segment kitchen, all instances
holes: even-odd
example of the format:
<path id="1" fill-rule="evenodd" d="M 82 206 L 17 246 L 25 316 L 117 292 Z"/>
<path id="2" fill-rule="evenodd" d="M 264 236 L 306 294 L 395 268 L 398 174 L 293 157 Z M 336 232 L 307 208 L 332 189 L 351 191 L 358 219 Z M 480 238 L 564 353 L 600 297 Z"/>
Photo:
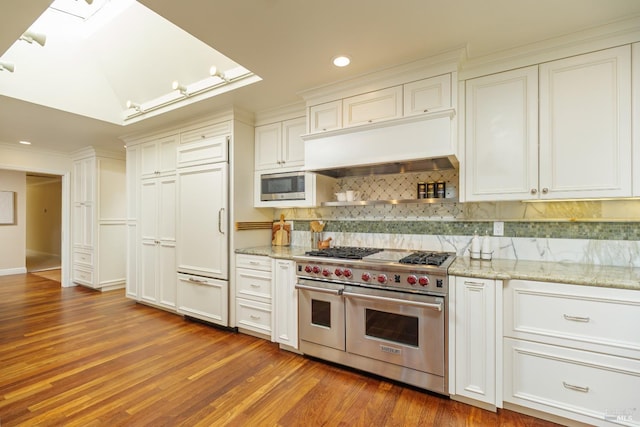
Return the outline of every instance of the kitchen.
<path id="1" fill-rule="evenodd" d="M 607 41 L 603 41 L 594 49 L 590 41 L 564 51 L 548 53 L 546 59 L 540 59 L 541 54 L 519 57 L 513 52 L 514 57 L 507 68 L 496 59 L 490 64 L 478 62 L 474 72 L 473 61 L 468 61 L 460 72 L 456 63 L 450 66 L 451 58 L 459 53 L 432 55 L 413 73 L 424 73 L 417 78 L 405 78 L 401 73 L 412 74 L 409 69 L 382 70 L 377 76 L 380 80 L 374 83 L 366 82 L 370 87 L 384 80 L 384 87 L 409 87 L 408 83 L 450 73 L 453 82 L 466 81 L 467 97 L 461 96 L 463 86 L 450 83 L 449 88 L 454 95 L 449 97 L 456 109 L 455 113 L 443 118 L 456 124 L 451 126 L 449 140 L 461 166 L 452 175 L 439 170 L 438 176 L 416 174 L 409 180 L 393 174 L 373 178 L 361 177 L 337 177 L 330 194 L 357 189 L 361 200 L 341 203 L 333 200 L 320 207 L 273 210 L 264 215 L 250 205 L 231 207 L 236 212 L 255 212 L 255 217 L 239 217 L 230 212 L 228 227 L 233 228 L 238 223 L 262 223 L 277 220 L 282 212 L 288 221 L 294 220 L 291 232 L 292 247 L 305 246 L 311 242 L 308 222 L 319 219 L 325 221 L 324 238 L 331 237 L 334 245 L 360 246 L 386 248 L 444 250 L 465 257 L 474 233 L 490 234 L 492 266 L 497 266 L 500 260 L 518 260 L 518 272 L 523 261 L 543 261 L 636 267 L 637 238 L 634 234 L 634 223 L 637 219 L 637 202 L 622 197 L 625 191 L 632 197 L 631 179 L 624 183 L 627 188 L 613 188 L 610 183 L 602 181 L 611 178 L 603 174 L 597 176 L 607 188 L 607 194 L 620 200 L 564 202 L 523 203 L 519 201 L 533 198 L 530 182 L 525 180 L 527 196 L 515 193 L 511 187 L 498 196 L 500 191 L 490 179 L 492 170 L 505 167 L 504 161 L 492 163 L 484 160 L 470 167 L 473 162 L 464 162 L 465 156 L 473 158 L 474 153 L 457 148 L 464 140 L 461 126 L 482 125 L 464 117 L 471 111 L 463 107 L 458 101 L 482 92 L 470 92 L 477 81 L 479 87 L 500 88 L 499 83 L 492 86 L 481 80 L 485 75 L 497 75 L 514 64 L 521 68 L 552 62 L 568 56 L 583 54 L 605 47 Z M 291 121 L 307 115 L 305 110 L 340 99 L 345 100 L 359 95 L 362 87 L 348 87 L 354 80 L 341 85 L 303 92 L 306 104 L 298 104 L 283 113 L 270 111 L 255 115 L 256 139 L 261 128 L 277 123 L 280 128 Z M 155 134 L 148 140 L 145 136 L 127 141 L 132 150 L 159 138 L 177 135 L 180 141 L 189 139 L 190 133 L 227 121 L 233 116 L 232 128 L 222 131 L 234 135 L 245 135 L 252 140 L 251 130 L 245 126 L 246 119 L 238 112 L 220 114 L 220 118 L 209 117 L 206 122 L 185 121 L 183 125 L 172 127 L 166 135 Z M 395 200 L 415 200 L 417 182 L 445 181 L 449 200 L 429 202 L 391 203 Z M 228 157 L 242 161 L 233 163 L 233 184 L 239 188 L 252 188 L 254 161 L 253 154 L 247 161 L 231 151 Z M 242 249 L 253 246 L 259 241 L 268 246 L 269 234 L 260 230 L 232 230 L 232 248 Z M 232 326 L 234 312 L 248 306 L 268 311 L 267 295 L 237 295 L 238 300 L 228 306 Z M 613 40 L 609 46 L 628 45 L 637 41 L 634 31 L 629 29 L 626 41 Z M 559 199 L 586 199 L 608 197 L 594 192 L 591 197 L 565 194 Z M 488 195 L 472 186 L 477 182 L 487 184 L 495 192 Z M 469 260 L 469 265 L 452 272 L 462 276 L 477 267 Z M 527 131 L 536 128 L 536 135 L 527 135 L 526 141 L 537 141 L 537 127 L 528 123 Z M 614 169 L 631 176 L 630 167 L 624 168 L 626 161 Z M 246 233 L 265 235 L 258 239 L 245 237 Z M 131 216 L 123 228 L 135 226 Z M 518 100 L 512 100 L 506 108 L 512 110 Z M 498 396 L 495 392 L 490 404 L 496 406 Z M 480 129 L 476 135 L 487 135 L 488 129 Z M 490 102 L 491 91 L 487 98 L 479 98 L 479 102 Z M 234 271 L 234 260 L 230 259 L 229 273 Z M 161 306 L 168 301 L 160 296 L 157 300 Z M 627 114 L 626 124 L 630 130 L 632 121 Z M 570 277 L 566 271 L 560 275 L 565 281 Z M 241 152 L 246 153 L 254 148 L 248 145 Z M 401 118 L 403 126 L 413 119 Z M 160 247 L 171 247 L 170 239 Z M 632 353 L 627 352 L 622 356 L 633 359 Z M 120 224 L 110 223 L 105 225 L 117 228 Z M 528 109 L 529 114 L 538 110 L 537 101 L 534 110 Z M 628 154 L 621 154 L 627 161 L 632 157 Z M 228 288 L 228 296 L 233 297 L 233 291 Z M 540 185 L 539 193 L 543 194 L 544 185 Z M 220 133 L 212 132 L 212 140 Z M 528 85 L 532 82 L 518 77 Z M 488 103 L 489 108 L 501 108 Z M 185 165 L 186 169 L 200 165 Z M 128 169 L 134 163 L 126 162 Z M 156 181 L 164 182 L 161 175 Z M 494 275 L 487 279 L 498 280 Z M 352 134 L 344 131 L 343 136 Z M 499 236 L 502 227 L 503 237 Z M 536 199 L 545 197 L 536 195 Z"/>

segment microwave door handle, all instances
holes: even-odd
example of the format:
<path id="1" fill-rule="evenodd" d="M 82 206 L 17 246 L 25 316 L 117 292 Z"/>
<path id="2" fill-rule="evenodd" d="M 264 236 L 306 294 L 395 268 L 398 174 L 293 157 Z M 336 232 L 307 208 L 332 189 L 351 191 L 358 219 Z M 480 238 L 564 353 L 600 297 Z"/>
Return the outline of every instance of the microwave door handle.
<path id="1" fill-rule="evenodd" d="M 338 295 L 338 296 L 343 294 L 343 290 L 342 289 L 338 290 L 321 288 L 299 284 L 295 284 L 295 288 L 301 290 L 306 290 L 321 293 L 329 294 L 334 295 Z"/>
<path id="2" fill-rule="evenodd" d="M 407 305 L 431 309 L 441 312 L 442 310 L 442 302 L 436 303 L 427 303 L 408 300 L 401 300 L 397 299 L 378 296 L 361 294 L 357 293 L 344 292 L 343 295 L 347 297 L 351 297 L 369 300 L 375 301 L 386 302 L 391 302 L 393 303 Z"/>

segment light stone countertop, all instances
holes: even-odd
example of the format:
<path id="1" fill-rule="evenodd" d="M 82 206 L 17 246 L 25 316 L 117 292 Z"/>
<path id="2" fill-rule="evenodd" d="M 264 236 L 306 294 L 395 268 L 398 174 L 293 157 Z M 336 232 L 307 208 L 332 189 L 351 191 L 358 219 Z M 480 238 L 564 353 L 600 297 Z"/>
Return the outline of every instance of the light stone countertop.
<path id="1" fill-rule="evenodd" d="M 517 279 L 550 282 L 555 282 L 591 286 L 616 288 L 636 290 L 640 290 L 640 268 L 569 263 L 496 259 L 490 261 L 472 260 L 468 257 L 457 257 L 447 271 L 451 275 L 503 280 Z"/>
<path id="2" fill-rule="evenodd" d="M 591 286 L 640 290 L 640 268 L 553 262 L 498 259 L 488 261 L 472 260 L 468 257 L 457 257 L 449 268 L 448 273 L 452 275 L 501 280 L 509 280 L 516 279 L 573 284 Z M 293 256 L 304 254 L 311 247 L 297 246 L 260 246 L 241 249 L 236 249 L 235 253 L 240 254 L 268 256 L 274 258 L 291 260 Z"/>

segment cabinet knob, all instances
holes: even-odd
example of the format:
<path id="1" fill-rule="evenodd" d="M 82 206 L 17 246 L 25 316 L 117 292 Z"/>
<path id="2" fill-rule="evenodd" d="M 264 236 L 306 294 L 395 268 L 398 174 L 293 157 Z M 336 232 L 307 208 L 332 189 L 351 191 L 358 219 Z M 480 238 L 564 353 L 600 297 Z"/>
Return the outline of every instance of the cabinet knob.
<path id="1" fill-rule="evenodd" d="M 547 194 L 549 191 L 549 189 L 545 187 L 545 188 L 542 189 L 542 193 L 545 194 Z"/>
<path id="2" fill-rule="evenodd" d="M 537 194 L 537 190 L 536 188 L 532 188 L 531 191 L 530 191 L 532 195 L 533 195 Z"/>

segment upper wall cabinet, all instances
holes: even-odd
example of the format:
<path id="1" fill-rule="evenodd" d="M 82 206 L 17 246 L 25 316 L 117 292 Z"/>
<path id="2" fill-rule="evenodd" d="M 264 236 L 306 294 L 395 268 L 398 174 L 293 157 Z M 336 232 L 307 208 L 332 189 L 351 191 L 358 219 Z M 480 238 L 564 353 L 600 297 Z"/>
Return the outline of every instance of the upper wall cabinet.
<path id="1" fill-rule="evenodd" d="M 141 178 L 150 178 L 175 174 L 176 166 L 176 152 L 178 141 L 178 135 L 171 135 L 157 140 L 151 141 L 146 143 L 141 146 Z"/>
<path id="2" fill-rule="evenodd" d="M 445 74 L 443 75 L 417 81 L 403 85 L 404 115 L 405 116 L 427 113 L 432 111 L 451 107 L 451 74 Z"/>
<path id="3" fill-rule="evenodd" d="M 498 200 L 522 200 L 538 197 L 530 192 L 538 186 L 538 67 L 534 66 L 472 79 L 466 82 L 466 106 L 465 185 L 467 201 Z"/>
<path id="4" fill-rule="evenodd" d="M 631 46 L 622 46 L 540 65 L 540 177 L 539 184 L 540 198 L 553 199 L 595 197 L 631 197 Z"/>
<path id="5" fill-rule="evenodd" d="M 305 133 L 306 125 L 306 121 L 305 117 L 301 117 L 261 126 L 255 127 L 255 170 L 275 170 L 279 169 L 300 167 L 304 165 L 304 142 L 300 136 Z"/>
<path id="6" fill-rule="evenodd" d="M 624 197 L 631 196 L 631 46 L 623 46 L 466 81 L 466 112 L 464 176 L 466 201 Z"/>
<path id="7" fill-rule="evenodd" d="M 343 127 L 349 127 L 354 126 L 402 117 L 403 105 L 402 86 L 397 86 L 389 88 L 343 99 L 343 104 L 342 108 L 343 116 Z"/>
<path id="8" fill-rule="evenodd" d="M 342 128 L 342 100 L 339 100 L 312 106 L 309 109 L 309 133 L 316 133 L 334 130 Z"/>

